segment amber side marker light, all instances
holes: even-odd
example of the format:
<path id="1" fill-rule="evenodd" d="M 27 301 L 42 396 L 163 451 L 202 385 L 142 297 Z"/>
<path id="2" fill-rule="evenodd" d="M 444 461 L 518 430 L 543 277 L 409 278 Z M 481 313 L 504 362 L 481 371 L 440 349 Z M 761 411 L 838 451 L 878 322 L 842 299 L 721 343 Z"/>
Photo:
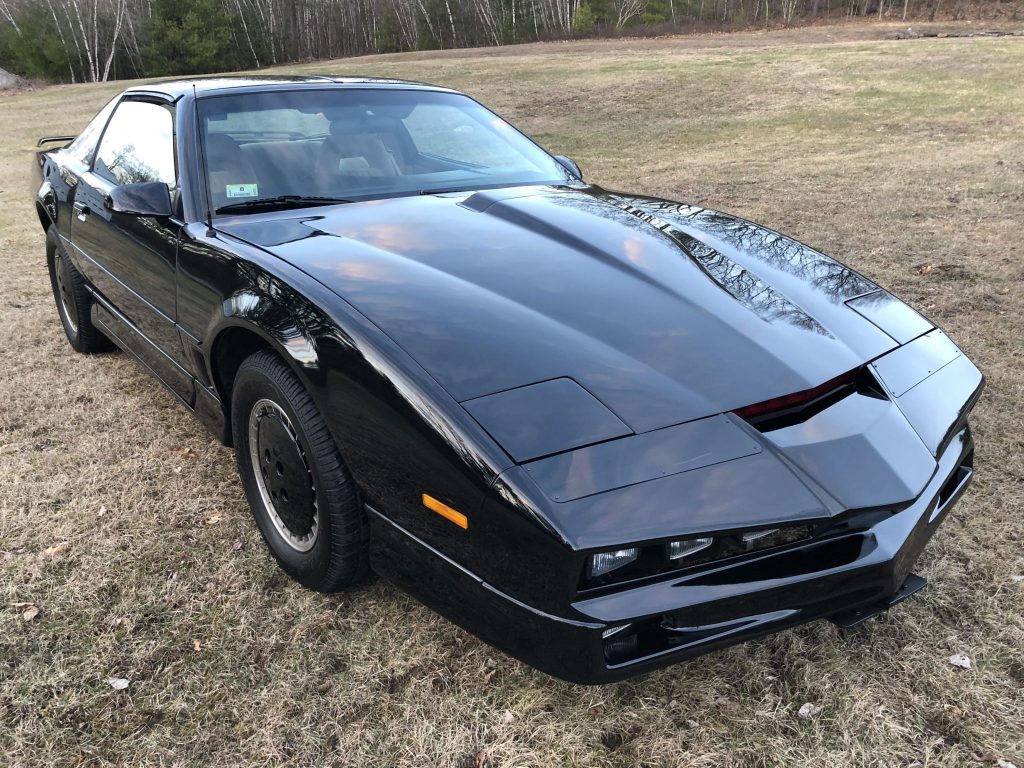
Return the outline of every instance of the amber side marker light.
<path id="1" fill-rule="evenodd" d="M 433 497 L 425 493 L 421 495 L 424 506 L 464 529 L 468 529 L 468 518 L 463 514 L 459 512 Z"/>

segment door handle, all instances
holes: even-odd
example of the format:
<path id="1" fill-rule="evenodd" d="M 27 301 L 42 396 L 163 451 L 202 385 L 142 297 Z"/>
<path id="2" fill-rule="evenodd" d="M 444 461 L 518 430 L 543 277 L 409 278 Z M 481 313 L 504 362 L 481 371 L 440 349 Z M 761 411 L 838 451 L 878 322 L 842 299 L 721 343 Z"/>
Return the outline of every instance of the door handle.
<path id="1" fill-rule="evenodd" d="M 91 212 L 89 207 L 83 203 L 77 202 L 72 206 L 79 221 L 85 221 L 90 212 Z"/>

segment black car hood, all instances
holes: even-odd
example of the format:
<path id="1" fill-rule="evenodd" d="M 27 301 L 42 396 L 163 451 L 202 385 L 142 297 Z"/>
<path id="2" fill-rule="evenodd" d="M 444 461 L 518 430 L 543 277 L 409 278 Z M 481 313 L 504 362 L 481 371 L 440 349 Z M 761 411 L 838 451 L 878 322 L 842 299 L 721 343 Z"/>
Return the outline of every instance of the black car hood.
<path id="1" fill-rule="evenodd" d="M 787 237 L 726 214 L 670 202 L 608 193 L 596 188 L 519 187 L 483 192 L 398 198 L 230 220 L 219 224 L 221 230 L 267 249 L 322 282 L 376 323 L 460 402 L 538 382 L 567 378 L 582 386 L 634 432 L 641 433 L 814 387 L 895 348 L 899 343 L 846 301 L 875 292 L 885 301 L 897 301 L 861 275 Z"/>

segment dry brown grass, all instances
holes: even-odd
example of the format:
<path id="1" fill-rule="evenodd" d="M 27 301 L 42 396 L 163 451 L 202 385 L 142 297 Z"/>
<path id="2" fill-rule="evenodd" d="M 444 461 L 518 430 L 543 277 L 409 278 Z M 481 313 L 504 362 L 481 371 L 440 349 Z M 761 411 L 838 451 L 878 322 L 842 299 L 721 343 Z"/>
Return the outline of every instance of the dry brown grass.
<path id="1" fill-rule="evenodd" d="M 410 77 L 456 86 L 493 105 L 555 151 L 570 154 L 599 183 L 713 205 L 777 226 L 843 259 L 928 311 L 985 370 L 990 386 L 976 414 L 978 481 L 926 550 L 918 569 L 932 581 L 928 591 L 848 638 L 821 622 L 610 687 L 584 688 L 556 682 L 492 650 L 381 582 L 329 598 L 304 591 L 280 576 L 259 539 L 235 479 L 233 457 L 123 354 L 88 358 L 72 354 L 57 323 L 44 267 L 42 235 L 30 205 L 28 170 L 37 134 L 77 130 L 120 85 L 57 87 L 0 97 L 0 763 L 7 765 L 471 765 L 479 750 L 496 766 L 995 765 L 999 757 L 1024 766 L 1024 467 L 1022 445 L 1024 271 L 1019 253 L 1024 227 L 1024 40 L 959 39 L 888 42 L 844 28 L 714 38 L 527 46 L 521 49 L 369 58 L 302 68 Z M 970 655 L 975 667 L 964 671 L 947 663 L 956 651 Z M 35 602 L 41 613 L 26 623 L 14 602 Z M 815 720 L 796 716 L 805 701 L 823 708 Z M 128 690 L 112 691 L 108 677 L 130 678 Z M 926 264 L 953 265 L 920 275 Z"/>

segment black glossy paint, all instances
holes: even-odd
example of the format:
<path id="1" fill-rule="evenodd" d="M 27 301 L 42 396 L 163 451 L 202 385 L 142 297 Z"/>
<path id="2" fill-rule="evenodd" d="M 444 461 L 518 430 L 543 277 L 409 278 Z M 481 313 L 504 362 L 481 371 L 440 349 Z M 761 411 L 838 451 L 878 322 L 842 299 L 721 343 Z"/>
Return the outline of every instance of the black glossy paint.
<path id="1" fill-rule="evenodd" d="M 157 182 L 148 182 L 118 185 L 111 188 L 108 198 L 105 202 L 106 207 L 113 213 L 152 217 L 170 217 L 173 213 L 169 187 L 165 183 Z"/>
<path id="2" fill-rule="evenodd" d="M 816 617 L 888 605 L 904 584 L 918 552 L 972 477 L 973 447 L 966 419 L 982 388 L 982 375 L 939 329 L 868 279 L 793 239 L 727 214 L 664 200 L 614 193 L 584 183 L 393 198 L 296 211 L 216 217 L 211 230 L 194 129 L 195 100 L 233 90 L 430 88 L 409 83 L 318 78 L 218 79 L 144 85 L 121 96 L 171 104 L 176 114 L 179 193 L 169 213 L 151 189 L 118 189 L 92 172 L 87 145 L 38 154 L 38 213 L 44 228 L 52 227 L 97 299 L 93 319 L 227 442 L 233 370 L 255 349 L 271 348 L 290 364 L 323 412 L 370 512 L 372 565 L 378 572 L 493 644 L 554 675 L 583 682 L 609 681 Z M 815 534 L 780 547 L 590 589 L 580 587 L 586 561 L 592 552 L 709 535 L 733 535 L 799 523 Z M 763 432 L 731 413 L 741 407 L 809 389 L 856 369 L 859 383 Z M 468 516 L 466 531 L 421 506 L 426 492 Z M 602 632 L 629 624 L 636 644 L 603 642 Z"/>

